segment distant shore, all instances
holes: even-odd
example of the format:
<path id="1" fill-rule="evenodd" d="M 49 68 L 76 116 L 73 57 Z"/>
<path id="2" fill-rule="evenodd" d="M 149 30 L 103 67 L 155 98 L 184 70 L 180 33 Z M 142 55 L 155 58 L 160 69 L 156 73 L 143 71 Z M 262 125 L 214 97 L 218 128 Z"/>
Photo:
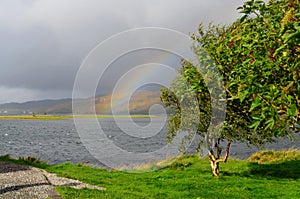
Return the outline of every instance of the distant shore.
<path id="1" fill-rule="evenodd" d="M 152 118 L 157 116 L 145 115 L 8 115 L 6 116 L 2 115 L 1 117 L 0 115 L 0 120 L 60 120 L 76 118 L 84 118 L 88 119 L 91 118 L 100 118 L 98 119 L 105 118 Z"/>

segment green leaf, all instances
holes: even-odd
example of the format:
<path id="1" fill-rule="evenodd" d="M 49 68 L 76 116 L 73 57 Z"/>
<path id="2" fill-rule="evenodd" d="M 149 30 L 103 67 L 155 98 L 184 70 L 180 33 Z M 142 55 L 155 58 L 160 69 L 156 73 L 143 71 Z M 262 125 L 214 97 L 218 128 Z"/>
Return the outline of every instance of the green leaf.
<path id="1" fill-rule="evenodd" d="M 290 108 L 289 108 L 287 112 L 289 116 L 296 116 L 296 114 L 297 106 L 294 104 L 292 104 Z"/>
<path id="2" fill-rule="evenodd" d="M 258 127 L 260 123 L 260 121 L 254 121 L 249 127 L 249 128 L 254 129 L 255 132 Z"/>
<path id="3" fill-rule="evenodd" d="M 273 118 L 269 119 L 266 123 L 267 124 L 269 124 L 264 128 L 265 130 L 272 129 L 275 123 L 274 119 Z"/>
<path id="4" fill-rule="evenodd" d="M 254 100 L 251 104 L 251 106 L 249 110 L 249 112 L 253 111 L 255 108 L 260 106 L 261 105 L 261 101 L 259 97 L 257 95 Z"/>
<path id="5" fill-rule="evenodd" d="M 239 96 L 238 96 L 240 100 L 240 102 L 243 102 L 249 93 L 249 91 L 247 90 L 243 91 L 245 92 L 240 92 Z"/>

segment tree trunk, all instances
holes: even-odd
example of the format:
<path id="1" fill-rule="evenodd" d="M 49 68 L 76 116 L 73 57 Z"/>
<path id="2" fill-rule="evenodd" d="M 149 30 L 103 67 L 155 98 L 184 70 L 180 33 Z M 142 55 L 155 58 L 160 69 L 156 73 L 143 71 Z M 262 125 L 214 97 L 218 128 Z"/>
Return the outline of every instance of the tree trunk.
<path id="1" fill-rule="evenodd" d="M 219 162 L 214 161 L 210 161 L 211 165 L 211 167 L 213 175 L 214 176 L 218 177 L 219 175 Z"/>
<path id="2" fill-rule="evenodd" d="M 220 159 L 220 156 L 221 150 L 218 143 L 215 144 L 215 146 L 217 154 L 215 155 L 213 151 L 214 150 L 210 150 L 209 155 L 209 160 L 210 162 L 213 175 L 213 176 L 218 177 L 219 175 L 219 163 L 222 162 L 226 162 L 228 158 L 229 154 L 230 144 L 231 146 L 231 141 L 229 140 L 227 145 L 226 148 L 226 153 L 224 157 L 225 158 Z"/>

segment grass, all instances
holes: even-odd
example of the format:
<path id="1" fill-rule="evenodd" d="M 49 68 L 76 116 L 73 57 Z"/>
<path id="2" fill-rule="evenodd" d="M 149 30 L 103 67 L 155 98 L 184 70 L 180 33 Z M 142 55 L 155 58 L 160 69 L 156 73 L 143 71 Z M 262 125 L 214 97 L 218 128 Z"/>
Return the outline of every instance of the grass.
<path id="1" fill-rule="evenodd" d="M 36 116 L 30 115 L 13 115 L 11 116 L 0 116 L 0 120 L 60 120 L 76 118 L 80 118 L 84 119 L 95 118 L 103 119 L 108 118 L 149 118 L 154 117 L 156 116 L 142 115 L 34 115 Z"/>
<path id="2" fill-rule="evenodd" d="M 100 118 L 98 119 L 105 118 L 103 119 L 108 118 L 149 118 L 154 117 L 156 116 L 142 115 L 75 115 L 71 117 L 80 118 Z"/>
<path id="3" fill-rule="evenodd" d="M 58 192 L 65 198 L 152 198 L 255 198 L 300 198 L 300 151 L 277 152 L 273 151 L 269 152 L 264 151 L 253 155 L 247 160 L 234 160 L 230 159 L 227 163 L 221 164 L 221 172 L 219 178 L 212 177 L 209 163 L 207 159 L 201 159 L 195 155 L 176 158 L 175 161 L 169 160 L 162 163 L 148 164 L 130 172 L 118 171 L 120 170 L 109 171 L 98 168 L 94 168 L 80 164 L 74 164 L 68 163 L 57 165 L 47 165 L 36 160 L 33 161 L 25 159 L 17 160 L 12 160 L 8 157 L 1 157 L 0 161 L 14 161 L 15 163 L 28 164 L 45 169 L 50 172 L 54 172 L 61 176 L 77 179 L 90 184 L 101 186 L 107 188 L 107 191 L 88 190 L 90 189 L 77 190 L 66 187 L 57 187 Z M 257 161 L 258 156 L 265 161 L 261 162 Z M 141 172 L 143 168 L 152 172 Z"/>
<path id="4" fill-rule="evenodd" d="M 0 120 L 58 120 L 69 119 L 73 117 L 74 116 L 68 115 L 64 116 L 56 115 L 38 115 L 32 116 L 34 115 L 12 115 L 10 116 L 0 116 Z"/>
<path id="5" fill-rule="evenodd" d="M 254 154 L 248 158 L 248 161 L 252 162 L 263 163 L 282 162 L 298 160 L 300 160 L 300 154 L 298 150 L 283 150 L 279 151 L 269 150 L 262 150 L 264 151 L 260 151 Z"/>

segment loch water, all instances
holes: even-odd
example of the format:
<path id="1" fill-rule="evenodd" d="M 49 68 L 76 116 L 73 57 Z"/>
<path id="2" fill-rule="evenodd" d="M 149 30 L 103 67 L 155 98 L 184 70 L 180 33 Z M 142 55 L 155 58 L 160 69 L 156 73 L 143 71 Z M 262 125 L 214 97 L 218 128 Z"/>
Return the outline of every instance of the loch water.
<path id="1" fill-rule="evenodd" d="M 13 158 L 32 156 L 36 157 L 40 160 L 52 164 L 67 162 L 80 163 L 88 163 L 97 166 L 106 166 L 99 159 L 94 157 L 83 143 L 81 138 L 75 126 L 73 119 L 67 120 L 0 120 L 0 155 L 4 155 L 8 154 Z M 153 136 L 145 138 L 138 138 L 124 133 L 112 118 L 108 119 L 99 119 L 99 124 L 108 140 L 116 146 L 133 154 L 144 153 L 150 153 L 166 146 L 167 141 L 166 137 L 167 129 L 166 125 L 158 132 Z M 255 147 L 249 147 L 242 143 L 233 143 L 230 152 L 231 157 L 245 159 L 260 149 Z M 277 143 L 267 144 L 263 149 L 286 149 L 293 148 L 300 149 L 300 141 L 292 142 L 287 139 L 279 139 Z M 150 121 L 146 118 L 138 118 L 133 120 L 135 124 L 141 126 L 147 126 Z M 136 128 L 129 119 L 123 118 L 122 122 L 128 130 Z M 108 154 L 112 152 L 102 146 L 101 151 Z M 193 151 L 194 145 L 192 144 L 189 151 Z"/>

